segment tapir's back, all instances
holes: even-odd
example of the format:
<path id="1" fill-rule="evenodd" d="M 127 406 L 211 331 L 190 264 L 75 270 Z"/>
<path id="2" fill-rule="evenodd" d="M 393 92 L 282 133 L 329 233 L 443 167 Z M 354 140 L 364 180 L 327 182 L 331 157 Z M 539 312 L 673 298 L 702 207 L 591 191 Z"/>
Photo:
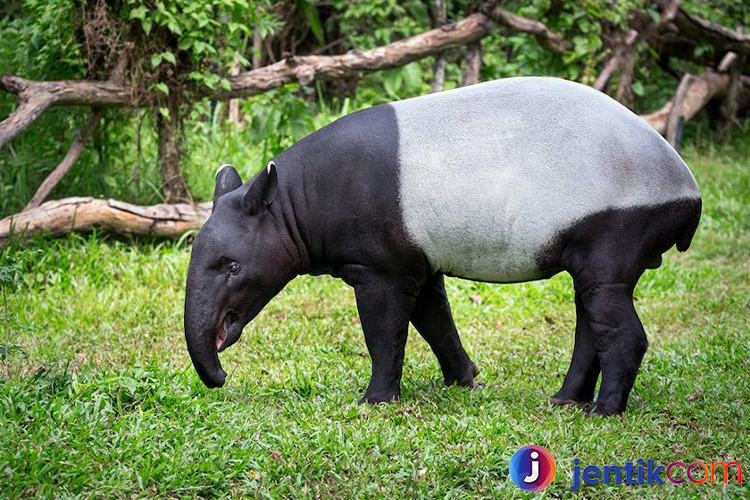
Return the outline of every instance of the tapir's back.
<path id="1" fill-rule="evenodd" d="M 510 78 L 394 103 L 399 139 L 399 176 L 400 204 L 406 229 L 413 241 L 423 249 L 435 271 L 484 281 L 511 282 L 542 278 L 545 272 L 537 263 L 536 254 L 567 229 L 585 217 L 610 209 L 625 209 L 654 206 L 677 200 L 698 198 L 700 194 L 692 174 L 676 152 L 652 128 L 627 109 L 605 95 L 583 85 L 552 78 Z"/>

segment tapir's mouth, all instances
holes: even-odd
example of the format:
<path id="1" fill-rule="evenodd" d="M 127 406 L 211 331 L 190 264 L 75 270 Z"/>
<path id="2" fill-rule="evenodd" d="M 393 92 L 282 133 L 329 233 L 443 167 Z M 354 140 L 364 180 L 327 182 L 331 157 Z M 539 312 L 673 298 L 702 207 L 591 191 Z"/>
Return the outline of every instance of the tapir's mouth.
<path id="1" fill-rule="evenodd" d="M 238 340 L 242 331 L 242 326 L 239 321 L 239 317 L 234 311 L 230 310 L 225 315 L 218 328 L 216 336 L 216 346 L 217 352 L 221 352 Z"/>

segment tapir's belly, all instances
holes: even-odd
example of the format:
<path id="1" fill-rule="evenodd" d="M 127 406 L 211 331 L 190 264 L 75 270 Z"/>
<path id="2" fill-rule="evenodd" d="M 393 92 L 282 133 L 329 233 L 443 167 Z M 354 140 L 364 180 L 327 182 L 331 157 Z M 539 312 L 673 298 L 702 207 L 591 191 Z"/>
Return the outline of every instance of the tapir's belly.
<path id="1" fill-rule="evenodd" d="M 450 275 L 491 282 L 515 282 L 542 278 L 548 270 L 538 268 L 538 254 L 551 246 L 557 236 L 585 217 L 608 209 L 649 206 L 700 195 L 690 171 L 670 146 L 642 120 L 605 95 L 581 85 L 556 79 L 524 78 L 490 82 L 447 93 L 393 103 L 399 130 L 399 160 L 400 204 L 407 233 L 424 252 L 434 270 Z"/>

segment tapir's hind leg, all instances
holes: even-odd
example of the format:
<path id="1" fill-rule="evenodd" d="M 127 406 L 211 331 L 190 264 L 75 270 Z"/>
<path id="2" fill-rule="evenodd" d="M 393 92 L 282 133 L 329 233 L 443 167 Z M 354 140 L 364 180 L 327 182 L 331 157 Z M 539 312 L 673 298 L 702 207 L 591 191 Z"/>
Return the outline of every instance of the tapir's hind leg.
<path id="1" fill-rule="evenodd" d="M 474 378 L 478 374 L 478 370 L 464 349 L 457 333 L 444 285 L 444 278 L 442 274 L 436 274 L 426 281 L 417 298 L 411 317 L 411 321 L 417 330 L 429 344 L 437 358 L 444 376 L 444 381 L 447 386 L 455 384 L 462 386 L 475 387 Z"/>
<path id="2" fill-rule="evenodd" d="M 575 344 L 571 363 L 562 387 L 555 395 L 550 398 L 550 402 L 558 405 L 587 403 L 593 400 L 596 384 L 601 370 L 592 330 L 587 320 L 580 292 L 575 292 L 576 318 Z"/>
<path id="3" fill-rule="evenodd" d="M 634 308 L 633 299 L 634 284 L 618 283 L 616 284 L 599 284 L 588 287 L 582 294 L 584 309 L 592 331 L 597 353 L 602 370 L 602 381 L 597 399 L 597 405 L 594 413 L 602 416 L 620 413 L 625 410 L 626 404 L 648 344 L 645 332 Z"/>
<path id="4" fill-rule="evenodd" d="M 697 198 L 674 201 L 659 205 L 608 210 L 588 216 L 562 234 L 558 240 L 559 255 L 561 267 L 569 272 L 574 279 L 578 320 L 574 352 L 570 370 L 561 390 L 552 398 L 552 402 L 583 401 L 591 397 L 596 380 L 596 362 L 592 355 L 594 351 L 603 375 L 594 414 L 609 415 L 624 411 L 640 365 L 648 344 L 645 332 L 633 305 L 633 290 L 645 269 L 658 267 L 661 262 L 661 255 L 676 243 L 679 250 L 683 251 L 687 249 L 700 217 L 701 200 Z"/>
<path id="5" fill-rule="evenodd" d="M 585 337 L 577 337 L 571 369 L 588 367 L 593 374 L 593 362 L 589 359 L 590 366 L 576 356 L 584 359 L 583 352 L 595 351 L 602 374 L 602 379 L 594 413 L 600 415 L 611 415 L 624 411 L 640 365 L 648 344 L 643 327 L 636 313 L 633 302 L 633 291 L 653 252 L 645 252 L 636 245 L 627 246 L 627 239 L 610 237 L 610 234 L 602 234 L 602 239 L 592 244 L 580 245 L 570 256 L 568 269 L 573 277 L 576 294 L 587 328 Z M 593 376 L 577 387 L 590 391 L 596 380 Z M 586 346 L 579 349 L 579 341 L 585 341 Z"/>

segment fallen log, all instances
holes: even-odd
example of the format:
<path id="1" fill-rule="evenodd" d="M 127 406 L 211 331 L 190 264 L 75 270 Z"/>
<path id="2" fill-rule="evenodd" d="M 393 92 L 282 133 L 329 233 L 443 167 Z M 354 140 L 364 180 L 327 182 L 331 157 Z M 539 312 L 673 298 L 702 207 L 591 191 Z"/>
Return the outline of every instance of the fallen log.
<path id="1" fill-rule="evenodd" d="M 73 232 L 86 232 L 95 228 L 119 234 L 156 236 L 173 238 L 178 237 L 188 231 L 200 228 L 211 213 L 211 202 L 194 205 L 186 204 L 159 204 L 151 206 L 139 206 L 112 199 L 97 199 L 90 197 L 73 197 L 44 203 L 36 208 L 13 215 L 0 220 L 0 247 L 4 247 L 9 237 L 19 237 L 23 239 L 36 233 L 48 233 L 55 236 Z"/>

